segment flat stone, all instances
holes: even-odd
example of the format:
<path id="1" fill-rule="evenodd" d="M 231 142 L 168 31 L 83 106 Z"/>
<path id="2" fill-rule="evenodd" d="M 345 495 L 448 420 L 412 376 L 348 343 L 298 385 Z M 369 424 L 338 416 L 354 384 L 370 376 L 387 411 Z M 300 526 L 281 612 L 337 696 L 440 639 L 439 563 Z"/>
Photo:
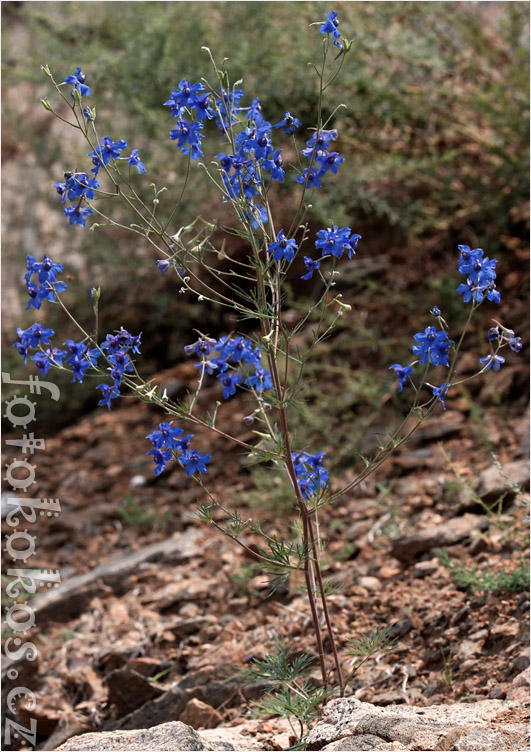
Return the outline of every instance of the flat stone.
<path id="1" fill-rule="evenodd" d="M 77 618 L 83 611 L 94 596 L 109 588 L 120 589 L 125 579 L 148 562 L 161 561 L 168 563 L 179 563 L 200 554 L 199 541 L 204 535 L 203 531 L 191 527 L 184 532 L 162 541 L 156 542 L 137 551 L 133 551 L 111 559 L 88 572 L 69 578 L 59 586 L 39 595 L 32 600 L 32 606 L 37 612 L 40 627 L 51 620 L 64 622 L 69 619 Z"/>
<path id="2" fill-rule="evenodd" d="M 164 690 L 152 682 L 145 676 L 128 667 L 114 670 L 105 677 L 104 682 L 107 686 L 109 691 L 109 700 L 111 704 L 115 706 L 117 716 L 120 717 L 129 713 L 143 705 L 143 704 L 164 694 Z"/>
<path id="3" fill-rule="evenodd" d="M 128 731 L 118 730 L 107 732 L 91 733 L 73 737 L 56 749 L 60 752 L 72 751 L 79 752 L 102 752 L 124 750 L 128 752 L 146 752 L 146 750 L 157 750 L 157 752 L 174 752 L 178 750 L 214 750 L 212 746 L 201 739 L 200 735 L 192 728 L 178 721 L 174 721 L 148 729 L 137 729 Z M 227 745 L 225 749 L 235 749 L 235 746 Z"/>
<path id="4" fill-rule="evenodd" d="M 192 698 L 185 707 L 179 719 L 183 723 L 198 728 L 211 729 L 221 725 L 223 719 L 220 713 L 211 706 L 201 701 L 196 698 Z"/>
<path id="5" fill-rule="evenodd" d="M 336 750 L 339 752 L 354 750 L 364 751 L 377 750 L 399 750 L 403 747 L 397 742 L 386 742 L 380 738 L 371 734 L 364 734 L 354 737 L 352 736 L 341 739 L 326 745 L 321 749 L 326 750 Z"/>
<path id="6" fill-rule="evenodd" d="M 518 705 L 499 700 L 484 700 L 472 703 L 459 703 L 421 708 L 409 705 L 394 705 L 380 707 L 351 698 L 330 701 L 324 709 L 322 718 L 309 734 L 306 749 L 311 750 L 330 749 L 332 743 L 339 743 L 334 749 L 359 749 L 352 740 L 368 736 L 375 737 L 388 744 L 394 742 L 401 745 L 393 749 L 416 750 L 520 750 L 528 747 L 528 726 L 523 723 L 507 724 L 507 712 Z M 378 749 L 375 742 L 369 749 Z M 394 747 L 380 747 L 385 750 Z"/>
<path id="7" fill-rule="evenodd" d="M 515 687 L 526 687 L 530 685 L 530 669 L 526 668 L 517 675 L 512 681 L 512 685 Z"/>
<path id="8" fill-rule="evenodd" d="M 480 473 L 477 491 L 483 498 L 486 502 L 496 499 L 505 492 L 506 494 L 506 499 L 514 497 L 515 493 L 513 485 L 519 486 L 524 491 L 529 490 L 530 484 L 530 468 L 529 461 L 526 459 L 503 464 L 501 471 L 495 464 Z"/>
<path id="9" fill-rule="evenodd" d="M 357 583 L 359 586 L 371 592 L 378 592 L 382 590 L 382 584 L 378 578 L 371 576 L 362 576 L 358 578 Z"/>
<path id="10" fill-rule="evenodd" d="M 468 514 L 447 520 L 444 525 L 434 524 L 419 530 L 412 534 L 393 541 L 390 552 L 393 557 L 405 563 L 413 562 L 416 555 L 441 547 L 451 546 L 469 537 L 474 531 L 484 529 L 489 526 L 487 519 L 477 515 Z"/>

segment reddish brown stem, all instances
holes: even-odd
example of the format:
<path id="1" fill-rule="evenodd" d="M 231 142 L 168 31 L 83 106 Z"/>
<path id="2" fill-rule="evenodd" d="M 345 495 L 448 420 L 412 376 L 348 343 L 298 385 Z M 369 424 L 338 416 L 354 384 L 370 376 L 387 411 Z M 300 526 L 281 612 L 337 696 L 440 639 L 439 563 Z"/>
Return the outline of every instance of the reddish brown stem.
<path id="1" fill-rule="evenodd" d="M 322 578 L 322 575 L 319 563 L 318 552 L 311 517 L 307 512 L 308 530 L 313 552 L 311 559 L 316 575 L 320 593 L 323 611 L 331 644 L 337 674 L 338 682 L 340 689 L 340 695 L 343 696 L 344 692 L 344 683 L 342 671 L 331 621 Z"/>

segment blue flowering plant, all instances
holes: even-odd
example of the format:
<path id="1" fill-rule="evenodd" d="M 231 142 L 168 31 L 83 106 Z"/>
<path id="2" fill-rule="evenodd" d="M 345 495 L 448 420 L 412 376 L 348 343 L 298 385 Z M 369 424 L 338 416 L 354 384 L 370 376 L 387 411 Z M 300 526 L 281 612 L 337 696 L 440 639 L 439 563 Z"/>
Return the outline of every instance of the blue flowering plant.
<path id="1" fill-rule="evenodd" d="M 62 265 L 45 254 L 41 260 L 28 254 L 25 280 L 29 307 L 41 312 L 46 305 L 59 305 L 78 328 L 79 338 L 53 345 L 54 332 L 39 322 L 19 331 L 15 346 L 26 364 L 28 356 L 44 376 L 53 368 L 71 372 L 73 382 L 96 376 L 101 406 L 110 409 L 124 392 L 160 408 L 162 421 L 147 436 L 155 476 L 163 476 L 168 465 L 175 463 L 202 488 L 208 499 L 198 510 L 199 517 L 247 549 L 242 533 L 250 530 L 263 539 L 250 553 L 270 575 L 273 589 L 301 571 L 311 615 L 324 698 L 334 686 L 341 695 L 345 692 L 345 673 L 332 623 L 320 561 L 322 549 L 317 513 L 358 485 L 396 450 L 437 408 L 446 410 L 444 401 L 463 380 L 458 374 L 457 361 L 472 316 L 482 303 L 500 305 L 500 295 L 495 286 L 497 260 L 487 258 L 482 250 L 459 245 L 458 270 L 465 278 L 456 291 L 470 311 L 462 333 L 453 339 L 440 309 L 433 307 L 430 323 L 414 335 L 409 359 L 389 366 L 410 409 L 396 430 L 385 440 L 357 477 L 344 485 L 330 480 L 322 448 L 296 445 L 290 423 L 307 363 L 316 347 L 351 309 L 333 289 L 344 258 L 353 259 L 362 239 L 359 233 L 332 223 L 312 236 L 307 219 L 312 193 L 331 184 L 345 160 L 336 149 L 340 137 L 332 116 L 323 121 L 323 94 L 340 71 L 352 44 L 340 35 L 338 13 L 332 10 L 318 25 L 324 46 L 320 66 L 312 65 L 317 84 L 315 122 L 305 125 L 291 112 L 278 113 L 267 121 L 258 98 L 247 99 L 239 84 L 231 84 L 225 63 L 220 68 L 207 48 L 215 82 L 191 82 L 183 76 L 165 102 L 172 125 L 168 134 L 182 163 L 183 186 L 177 203 L 166 205 L 165 189 L 153 185 L 153 203 L 143 202 L 135 185 L 150 171 L 137 148 L 129 149 L 126 139 L 98 134 L 95 108 L 86 103 L 92 92 L 80 67 L 58 83 L 47 66 L 43 67 L 59 98 L 58 108 L 42 99 L 44 107 L 75 129 L 86 143 L 83 169 L 65 171 L 63 178 L 53 186 L 59 197 L 58 206 L 76 232 L 94 218 L 93 230 L 101 223 L 130 230 L 154 251 L 153 273 L 173 274 L 179 291 L 197 301 L 233 310 L 239 319 L 257 322 L 252 335 L 234 331 L 215 337 L 200 331 L 184 349 L 197 371 L 196 386 L 185 400 L 177 401 L 140 376 L 136 365 L 141 349 L 141 336 L 113 326 L 103 339 L 97 335 L 100 288 L 91 290 L 96 318 L 95 333 L 88 332 L 68 309 Z M 226 508 L 206 487 L 211 456 L 182 426 L 194 426 L 206 430 L 246 452 L 252 462 L 261 462 L 287 476 L 301 537 L 284 541 L 266 533 L 259 522 Z M 196 163 L 219 190 L 221 203 L 232 216 L 228 226 L 198 218 L 182 228 L 176 222 L 192 164 Z M 288 275 L 321 287 L 303 318 L 291 327 L 283 317 L 284 291 Z M 522 341 L 498 321 L 485 338 L 491 350 L 480 359 L 478 373 L 499 369 L 504 362 L 500 350 L 520 351 Z M 242 439 L 239 430 L 229 433 L 219 426 L 218 416 L 237 394 L 249 405 L 243 423 L 253 427 L 252 439 Z M 297 197 L 291 220 L 276 221 L 270 200 L 277 183 L 289 184 Z M 247 259 L 229 257 L 218 239 L 223 231 L 245 240 Z M 132 215 L 129 226 L 115 221 L 105 208 L 111 201 L 122 200 Z M 294 339 L 314 319 L 311 345 L 303 353 L 295 346 Z M 202 142 L 207 128 L 221 140 L 216 153 L 205 155 Z M 216 385 L 218 395 L 214 411 L 203 399 L 206 384 Z M 289 163 L 283 156 L 286 138 L 291 138 Z M 327 637 L 330 655 L 324 654 Z"/>

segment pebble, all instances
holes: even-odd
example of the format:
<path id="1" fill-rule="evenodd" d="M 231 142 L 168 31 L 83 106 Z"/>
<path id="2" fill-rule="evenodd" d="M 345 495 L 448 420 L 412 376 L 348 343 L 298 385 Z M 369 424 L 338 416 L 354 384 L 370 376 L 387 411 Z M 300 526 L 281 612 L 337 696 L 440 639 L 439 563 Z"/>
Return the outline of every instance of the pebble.
<path id="1" fill-rule="evenodd" d="M 437 559 L 433 559 L 428 561 L 422 561 L 415 564 L 412 571 L 413 577 L 418 578 L 423 578 L 433 574 L 437 571 L 439 565 Z"/>
<path id="2" fill-rule="evenodd" d="M 519 655 L 516 659 L 514 663 L 514 667 L 516 671 L 521 672 L 528 668 L 530 664 L 530 658 L 529 654 L 523 654 Z"/>
<path id="3" fill-rule="evenodd" d="M 382 584 L 378 578 L 370 576 L 361 576 L 357 581 L 358 586 L 372 592 L 378 592 L 382 590 Z"/>
<path id="4" fill-rule="evenodd" d="M 491 699 L 501 699 L 501 700 L 505 699 L 507 693 L 506 692 L 501 686 L 495 686 L 490 690 L 489 697 Z"/>

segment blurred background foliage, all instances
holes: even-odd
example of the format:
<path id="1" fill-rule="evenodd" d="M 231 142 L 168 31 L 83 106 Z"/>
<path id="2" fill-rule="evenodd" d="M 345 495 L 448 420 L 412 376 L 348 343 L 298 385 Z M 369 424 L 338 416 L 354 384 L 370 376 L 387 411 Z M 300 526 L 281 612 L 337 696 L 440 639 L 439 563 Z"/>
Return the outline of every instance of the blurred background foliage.
<path id="1" fill-rule="evenodd" d="M 173 121 L 162 104 L 181 79 L 214 78 L 208 57 L 200 47 L 208 46 L 219 63 L 226 56 L 232 82 L 242 78 L 247 102 L 259 95 L 264 116 L 274 123 L 289 109 L 309 128 L 314 125 L 317 81 L 307 61 L 319 61 L 322 38 L 309 24 L 324 19 L 332 5 L 318 2 L 2 2 L 3 28 L 4 282 L 10 345 L 14 321 L 29 326 L 34 317 L 23 313 L 21 281 L 25 254 L 44 251 L 66 263 L 73 275 L 69 293 L 82 321 L 92 319 L 88 287 L 102 284 L 102 324 L 108 331 L 122 325 L 144 333 L 144 356 L 150 367 L 162 368 L 179 360 L 191 328 L 200 327 L 213 333 L 231 323 L 206 306 L 200 307 L 177 293 L 174 282 L 158 275 L 152 254 L 136 236 L 109 227 L 95 232 L 68 227 L 51 184 L 62 178 L 63 170 L 89 163 L 82 139 L 40 107 L 39 98 L 53 93 L 39 66 L 47 62 L 59 82 L 81 64 L 92 90 L 99 134 L 128 139 L 129 146 L 139 148 L 149 174 L 135 180 L 148 197 L 150 181 L 169 187 L 162 210 L 169 212 L 184 180 L 185 161 L 167 135 Z M 365 237 L 358 257 L 384 257 L 390 248 L 408 246 L 410 262 L 426 267 L 426 301 L 432 292 L 447 295 L 440 278 L 451 262 L 453 295 L 456 242 L 476 244 L 501 258 L 505 268 L 516 268 L 516 251 L 528 233 L 529 157 L 529 103 L 528 2 L 337 2 L 342 34 L 354 42 L 340 75 L 325 97 L 325 116 L 331 115 L 339 103 L 346 105 L 334 114 L 332 123 L 341 133 L 337 148 L 347 159 L 337 175 L 327 181 L 326 189 L 313 195 L 309 218 L 316 230 L 328 223 L 348 224 Z M 389 303 L 389 317 L 373 316 L 371 326 L 356 314 L 349 323 L 348 338 L 356 336 L 369 352 L 382 347 L 386 323 L 400 313 L 406 325 L 421 301 L 404 302 L 405 282 L 392 290 L 369 274 L 366 295 Z M 219 202 L 201 169 L 193 171 L 175 230 L 197 214 L 215 218 Z M 294 205 L 296 192 L 288 181 L 274 199 L 280 226 Z M 93 398 L 92 387 L 71 394 L 78 405 Z M 46 311 L 48 326 L 65 331 L 54 310 Z M 219 142 L 205 140 L 205 156 L 219 152 Z M 290 157 L 290 142 L 277 135 L 274 142 Z M 303 306 L 295 279 L 294 308 Z M 8 365 L 21 366 L 8 346 Z M 113 217 L 123 217 L 119 206 L 109 210 Z M 358 293 L 359 280 L 346 287 Z"/>

